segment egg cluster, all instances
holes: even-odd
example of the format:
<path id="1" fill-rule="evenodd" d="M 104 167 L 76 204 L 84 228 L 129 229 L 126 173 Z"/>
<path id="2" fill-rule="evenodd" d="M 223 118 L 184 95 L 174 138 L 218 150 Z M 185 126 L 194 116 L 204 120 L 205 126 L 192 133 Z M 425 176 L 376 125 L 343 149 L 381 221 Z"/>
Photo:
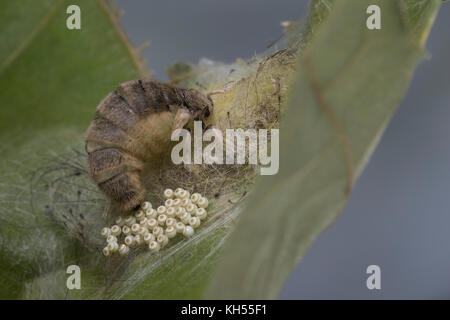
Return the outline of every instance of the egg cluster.
<path id="1" fill-rule="evenodd" d="M 140 209 L 136 214 L 118 218 L 114 226 L 102 228 L 101 233 L 106 239 L 107 245 L 103 249 L 103 253 L 106 257 L 116 252 L 122 255 L 126 255 L 132 247 L 146 245 L 151 252 L 157 252 L 162 248 L 167 245 L 170 239 L 174 238 L 177 234 L 181 234 L 186 237 L 190 237 L 194 234 L 195 230 L 207 216 L 208 199 L 197 193 L 191 195 L 188 191 L 178 187 L 174 192 L 171 188 L 164 191 L 165 204 L 154 209 L 151 203 L 147 201 L 142 204 Z"/>

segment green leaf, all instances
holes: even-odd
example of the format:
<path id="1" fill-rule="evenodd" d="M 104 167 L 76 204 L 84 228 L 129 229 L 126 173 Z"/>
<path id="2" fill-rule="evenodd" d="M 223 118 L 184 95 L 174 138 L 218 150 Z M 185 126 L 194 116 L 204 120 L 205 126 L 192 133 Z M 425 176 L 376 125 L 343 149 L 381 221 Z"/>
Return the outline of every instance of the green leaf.
<path id="1" fill-rule="evenodd" d="M 404 12 L 404 18 L 405 22 L 418 38 L 421 45 L 424 45 L 425 42 L 434 20 L 435 16 L 437 13 L 440 2 L 435 0 L 433 1 L 404 0 L 399 3 L 402 7 L 402 12 Z"/>
<path id="2" fill-rule="evenodd" d="M 310 4 L 310 10 L 308 15 L 307 36 L 309 41 L 313 35 L 317 32 L 322 24 L 326 19 L 333 8 L 336 0 L 312 0 Z"/>
<path id="3" fill-rule="evenodd" d="M 74 234 L 68 233 L 45 209 L 45 205 L 33 200 L 46 198 L 35 193 L 31 181 L 43 172 L 37 168 L 54 165 L 58 168 L 58 156 L 74 146 L 83 151 L 82 143 L 84 132 L 92 119 L 95 107 L 101 99 L 123 81 L 138 78 L 141 66 L 132 49 L 117 26 L 115 18 L 110 8 L 103 1 L 81 0 L 72 1 L 54 0 L 36 1 L 25 0 L 21 1 L 0 1 L 0 87 L 5 89 L 0 91 L 0 146 L 2 153 L 0 163 L 0 280 L 0 298 L 32 297 L 37 298 L 53 298 L 76 297 L 77 293 L 66 293 L 65 280 L 65 269 L 71 262 L 85 261 L 83 274 L 87 278 L 95 278 L 90 271 L 97 269 L 98 252 L 87 249 Z M 81 9 L 81 30 L 68 30 L 66 26 L 66 7 L 76 3 Z M 92 226 L 96 228 L 100 216 L 91 216 Z M 88 288 L 81 293 L 87 296 L 94 294 Z M 89 220 L 89 212 L 87 207 L 84 213 Z M 61 220 L 62 212 L 54 212 Z M 71 165 L 69 161 L 60 161 L 66 165 Z M 103 279 L 92 284 L 103 283 Z M 60 277 L 52 277 L 53 273 Z"/>
<path id="4" fill-rule="evenodd" d="M 416 35 L 422 45 L 424 44 L 436 15 L 439 4 L 440 4 L 438 0 L 427 1 L 409 0 L 401 0 L 397 2 L 401 10 L 401 18 Z M 307 35 L 309 40 L 318 29 L 324 20 L 325 21 L 328 15 L 332 10 L 336 0 L 312 0 L 310 7 L 310 11 L 308 17 L 308 22 Z"/>
<path id="5" fill-rule="evenodd" d="M 63 126 L 77 126 L 84 129 L 91 121 L 96 104 L 121 81 L 139 77 L 136 64 L 134 63 L 129 49 L 112 26 L 110 15 L 102 1 L 65 1 L 51 0 L 35 2 L 37 1 L 3 1 L 0 10 L 0 39 L 2 43 L 0 50 L 0 87 L 5 88 L 0 95 L 0 134 L 19 128 L 27 132 L 56 125 Z M 81 9 L 81 30 L 69 30 L 66 26 L 66 8 L 71 4 L 78 4 Z"/>
<path id="6" fill-rule="evenodd" d="M 344 207 L 354 183 L 366 163 L 390 118 L 405 93 L 416 65 L 424 55 L 422 46 L 426 33 L 434 18 L 438 1 L 429 1 L 430 5 L 421 6 L 425 1 L 406 1 L 401 5 L 396 1 L 367 1 L 339 0 L 326 14 L 313 12 L 313 22 L 320 21 L 320 28 L 311 28 L 315 33 L 298 63 L 298 74 L 292 86 L 286 114 L 280 130 L 281 138 L 280 172 L 275 176 L 261 178 L 227 245 L 209 291 L 209 298 L 275 298 L 284 282 L 305 251 L 318 234 L 334 221 Z M 382 29 L 370 31 L 366 27 L 366 8 L 371 4 L 379 4 L 382 14 Z M 313 1 L 313 5 L 324 4 L 331 1 Z M 416 18 L 404 20 L 406 14 Z"/>

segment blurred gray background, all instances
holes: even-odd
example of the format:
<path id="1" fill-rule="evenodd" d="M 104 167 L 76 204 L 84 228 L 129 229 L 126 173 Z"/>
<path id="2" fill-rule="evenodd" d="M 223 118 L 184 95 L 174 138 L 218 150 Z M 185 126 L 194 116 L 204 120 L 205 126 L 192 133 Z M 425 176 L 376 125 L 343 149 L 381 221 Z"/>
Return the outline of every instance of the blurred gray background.
<path id="1" fill-rule="evenodd" d="M 450 54 L 450 3 L 442 5 L 427 45 L 430 57 L 419 65 L 406 96 L 384 135 L 369 164 L 357 183 L 346 209 L 333 225 L 320 235 L 287 281 L 279 297 L 287 299 L 450 299 Z M 177 60 L 196 63 L 202 57 L 231 63 L 235 58 L 249 58 L 255 53 L 265 52 L 267 46 L 281 35 L 280 21 L 294 20 L 307 14 L 308 1 L 292 0 L 171 0 L 133 1 L 117 0 L 117 4 L 124 12 L 122 24 L 134 44 L 138 45 L 148 40 L 152 43 L 144 52 L 148 65 L 157 80 L 168 80 L 163 68 Z M 368 290 L 366 286 L 366 267 L 372 263 L 381 267 L 381 290 Z"/>

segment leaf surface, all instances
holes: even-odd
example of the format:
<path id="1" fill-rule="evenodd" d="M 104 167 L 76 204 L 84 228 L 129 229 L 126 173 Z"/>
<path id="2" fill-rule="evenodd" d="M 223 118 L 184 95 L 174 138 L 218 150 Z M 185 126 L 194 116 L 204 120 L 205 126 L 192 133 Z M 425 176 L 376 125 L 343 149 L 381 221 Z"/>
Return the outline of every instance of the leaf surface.
<path id="1" fill-rule="evenodd" d="M 286 279 L 317 235 L 333 222 L 343 209 L 356 179 L 365 165 L 389 120 L 404 95 L 416 66 L 424 54 L 421 37 L 417 37 L 416 31 L 423 28 L 418 25 L 432 25 L 438 1 L 430 1 L 432 10 L 428 5 L 420 6 L 424 1 L 409 1 L 402 3 L 395 1 L 312 1 L 311 23 L 321 25 L 310 28 L 314 33 L 311 41 L 299 59 L 297 67 L 298 73 L 292 86 L 286 114 L 280 130 L 280 172 L 274 176 L 260 178 L 255 191 L 239 221 L 236 229 L 228 242 L 209 292 L 210 298 L 242 299 L 275 298 Z M 381 7 L 382 30 L 367 30 L 366 25 L 366 9 L 372 3 Z M 403 17 L 412 13 L 416 18 L 406 21 Z"/>

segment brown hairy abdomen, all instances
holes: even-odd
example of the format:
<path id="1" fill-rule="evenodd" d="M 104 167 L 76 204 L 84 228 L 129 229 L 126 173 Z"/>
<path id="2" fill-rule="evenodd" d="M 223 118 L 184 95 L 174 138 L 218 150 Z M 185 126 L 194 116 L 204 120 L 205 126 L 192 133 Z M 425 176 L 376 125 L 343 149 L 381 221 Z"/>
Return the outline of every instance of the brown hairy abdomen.
<path id="1" fill-rule="evenodd" d="M 142 202 L 145 195 L 145 188 L 142 183 L 140 176 L 145 163 L 164 151 L 166 147 L 170 142 L 170 137 L 174 115 L 170 110 L 172 105 L 178 106 L 183 104 L 183 89 L 177 89 L 171 86 L 152 81 L 144 81 L 134 80 L 121 84 L 115 91 L 110 93 L 97 107 L 96 115 L 88 130 L 86 140 L 86 150 L 88 154 L 88 163 L 91 176 L 105 194 L 125 211 L 132 210 Z"/>
<path id="2" fill-rule="evenodd" d="M 149 103 L 149 99 L 146 97 L 146 93 L 144 88 L 138 80 L 131 81 L 120 84 L 116 91 L 118 95 L 128 103 L 128 104 L 139 117 L 142 118 L 155 111 L 155 107 Z"/>
<path id="3" fill-rule="evenodd" d="M 130 105 L 129 105 L 127 101 L 120 96 L 116 92 L 112 92 L 98 105 L 97 110 L 98 115 L 102 117 L 107 119 L 118 127 L 127 132 L 133 128 L 135 124 L 139 121 L 140 117 Z"/>
<path id="4" fill-rule="evenodd" d="M 120 173 L 128 171 L 140 171 L 144 168 L 144 163 L 132 156 L 131 156 L 120 150 L 111 148 L 97 150 L 88 154 L 88 159 L 90 174 L 97 183 L 100 183 L 105 181 Z"/>
<path id="5" fill-rule="evenodd" d="M 129 171 L 122 173 L 115 176 L 110 179 L 100 183 L 98 185 L 101 190 L 113 200 L 120 204 L 124 211 L 129 211 L 134 209 L 143 201 L 145 194 L 145 188 L 143 187 L 139 173 L 136 171 Z"/>
<path id="6" fill-rule="evenodd" d="M 135 138 L 125 131 L 117 126 L 109 120 L 101 116 L 100 116 L 93 120 L 87 132 L 86 145 L 88 153 L 97 150 L 95 149 L 112 148 L 116 148 L 124 151 L 143 161 L 146 157 L 145 146 L 139 141 L 141 140 Z"/>

